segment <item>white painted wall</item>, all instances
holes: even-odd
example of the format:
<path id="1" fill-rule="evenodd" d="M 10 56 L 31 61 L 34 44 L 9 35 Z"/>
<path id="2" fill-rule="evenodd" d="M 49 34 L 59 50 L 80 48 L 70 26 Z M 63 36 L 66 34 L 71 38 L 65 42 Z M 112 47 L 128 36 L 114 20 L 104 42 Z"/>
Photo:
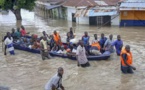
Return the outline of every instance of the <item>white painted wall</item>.
<path id="1" fill-rule="evenodd" d="M 76 8 L 72 7 L 66 7 L 67 9 L 67 19 L 68 21 L 72 21 L 72 13 L 76 13 Z M 89 24 L 89 17 L 77 17 L 76 19 L 76 23 L 81 24 Z"/>
<path id="2" fill-rule="evenodd" d="M 112 26 L 118 26 L 120 22 L 120 16 L 118 15 L 117 18 L 116 15 L 113 16 L 111 16 L 111 18 L 112 20 L 111 20 L 111 24 Z M 116 18 L 114 18 L 115 16 Z M 113 19 L 114 18 L 114 19 Z"/>
<path id="3" fill-rule="evenodd" d="M 76 8 L 73 7 L 66 7 L 67 8 L 67 19 L 68 21 L 72 21 L 72 13 L 76 13 Z M 78 17 L 76 18 L 76 23 L 78 23 L 78 24 L 86 24 L 89 25 L 89 17 Z M 119 16 L 116 17 L 116 15 L 113 16 L 111 16 L 111 18 L 112 20 L 111 20 L 111 24 L 113 26 L 113 25 L 119 25 L 119 20 L 121 20 L 119 19 Z M 115 16 L 116 18 L 114 18 Z M 114 19 L 113 19 L 114 18 Z"/>

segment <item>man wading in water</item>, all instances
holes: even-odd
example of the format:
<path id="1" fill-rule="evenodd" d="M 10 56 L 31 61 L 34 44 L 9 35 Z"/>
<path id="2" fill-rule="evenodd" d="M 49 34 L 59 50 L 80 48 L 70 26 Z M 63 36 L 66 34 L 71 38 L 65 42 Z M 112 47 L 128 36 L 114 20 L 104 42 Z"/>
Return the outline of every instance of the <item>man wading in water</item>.
<path id="1" fill-rule="evenodd" d="M 64 90 L 65 90 L 63 86 L 62 85 L 62 78 L 64 71 L 62 67 L 59 67 L 58 69 L 58 73 L 53 76 L 47 83 L 45 86 L 45 90 L 61 90 L 59 89 Z"/>
<path id="2" fill-rule="evenodd" d="M 46 37 L 42 37 L 42 40 L 40 41 L 41 51 L 41 55 L 43 60 L 45 60 L 45 58 L 46 56 L 49 60 L 51 57 L 49 53 L 50 48 L 47 44 L 47 38 Z"/>
<path id="3" fill-rule="evenodd" d="M 80 66 L 84 67 L 87 67 L 91 65 L 89 63 L 86 55 L 86 51 L 82 40 L 79 41 L 79 46 L 77 48 L 76 55 L 78 62 L 78 66 L 82 65 Z"/>
<path id="4" fill-rule="evenodd" d="M 120 54 L 121 64 L 121 69 L 123 73 L 128 74 L 126 73 L 131 73 L 132 74 L 133 73 L 132 69 L 135 70 L 136 70 L 136 68 L 132 66 L 132 54 L 130 50 L 130 46 L 128 45 L 126 45 L 126 46 L 122 48 L 121 55 Z"/>

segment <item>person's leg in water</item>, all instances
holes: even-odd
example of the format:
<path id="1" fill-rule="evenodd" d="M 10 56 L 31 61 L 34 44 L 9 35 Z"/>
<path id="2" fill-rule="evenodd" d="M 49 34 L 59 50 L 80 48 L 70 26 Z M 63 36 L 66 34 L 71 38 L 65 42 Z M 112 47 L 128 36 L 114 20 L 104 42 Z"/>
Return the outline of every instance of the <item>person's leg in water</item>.
<path id="1" fill-rule="evenodd" d="M 134 73 L 131 67 L 128 67 L 127 69 L 127 73 L 132 74 Z"/>
<path id="2" fill-rule="evenodd" d="M 9 51 L 11 55 L 15 55 L 15 54 L 14 50 L 10 51 Z"/>
<path id="3" fill-rule="evenodd" d="M 81 67 L 89 67 L 90 65 L 90 63 L 88 62 L 85 64 L 81 64 Z"/>
<path id="4" fill-rule="evenodd" d="M 122 73 L 127 74 L 127 70 L 129 70 L 127 68 L 129 67 L 125 66 L 121 66 Z"/>
<path id="5" fill-rule="evenodd" d="M 4 50 L 4 55 L 7 55 L 6 51 L 7 47 L 7 45 L 5 45 Z"/>
<path id="6" fill-rule="evenodd" d="M 42 50 L 40 51 L 41 53 L 42 60 L 45 60 L 44 51 Z"/>

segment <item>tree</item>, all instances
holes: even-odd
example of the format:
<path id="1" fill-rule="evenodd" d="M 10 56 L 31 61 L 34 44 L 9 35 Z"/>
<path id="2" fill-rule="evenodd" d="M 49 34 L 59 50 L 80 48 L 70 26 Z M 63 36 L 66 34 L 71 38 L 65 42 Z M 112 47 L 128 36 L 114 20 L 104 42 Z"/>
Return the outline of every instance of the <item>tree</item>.
<path id="1" fill-rule="evenodd" d="M 0 7 L 1 5 L 2 9 L 7 10 L 11 10 L 15 15 L 17 20 L 22 20 L 21 14 L 21 10 L 22 8 L 25 9 L 29 10 L 33 10 L 33 9 L 35 5 L 35 0 L 0 0 Z"/>

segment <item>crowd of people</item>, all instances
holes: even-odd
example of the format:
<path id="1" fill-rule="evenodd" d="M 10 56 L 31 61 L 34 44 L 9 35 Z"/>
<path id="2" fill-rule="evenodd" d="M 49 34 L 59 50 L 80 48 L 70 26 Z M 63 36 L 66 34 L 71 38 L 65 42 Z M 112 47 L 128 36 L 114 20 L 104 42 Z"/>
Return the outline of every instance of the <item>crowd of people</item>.
<path id="1" fill-rule="evenodd" d="M 49 53 L 50 52 L 57 53 L 63 55 L 67 55 L 68 57 L 75 56 L 76 56 L 78 62 L 78 66 L 86 67 L 90 65 L 87 58 L 88 55 L 101 55 L 105 53 L 107 51 L 111 53 L 113 53 L 115 52 L 114 45 L 116 49 L 116 54 L 121 57 L 121 69 L 124 73 L 124 66 L 125 68 L 127 67 L 123 65 L 131 66 L 127 65 L 127 59 L 130 59 L 130 62 L 129 62 L 131 65 L 132 58 L 130 54 L 130 58 L 127 57 L 129 57 L 128 52 L 124 52 L 128 50 L 129 46 L 127 46 L 123 52 L 123 42 L 120 35 L 117 35 L 117 40 L 114 40 L 112 34 L 110 34 L 108 38 L 102 32 L 100 39 L 98 39 L 98 35 L 94 33 L 94 37 L 91 43 L 90 42 L 90 37 L 88 33 L 89 32 L 84 32 L 84 34 L 81 39 L 77 41 L 77 40 L 73 31 L 73 28 L 70 28 L 69 32 L 67 32 L 66 44 L 61 41 L 61 37 L 57 31 L 54 31 L 52 35 L 48 35 L 45 31 L 42 32 L 42 36 L 38 38 L 38 36 L 34 34 L 31 35 L 31 39 L 29 35 L 31 33 L 27 33 L 23 25 L 21 28 L 17 28 L 17 32 L 13 27 L 11 34 L 10 32 L 7 32 L 6 36 L 4 37 L 3 41 L 5 44 L 5 53 L 4 53 L 6 56 L 6 50 L 7 48 L 11 55 L 15 55 L 13 44 L 14 43 L 19 45 L 23 47 L 26 47 L 32 49 L 40 50 L 43 61 L 46 58 L 50 59 L 51 57 Z M 133 68 L 135 69 L 134 66 Z M 125 53 L 125 56 L 124 54 Z"/>

